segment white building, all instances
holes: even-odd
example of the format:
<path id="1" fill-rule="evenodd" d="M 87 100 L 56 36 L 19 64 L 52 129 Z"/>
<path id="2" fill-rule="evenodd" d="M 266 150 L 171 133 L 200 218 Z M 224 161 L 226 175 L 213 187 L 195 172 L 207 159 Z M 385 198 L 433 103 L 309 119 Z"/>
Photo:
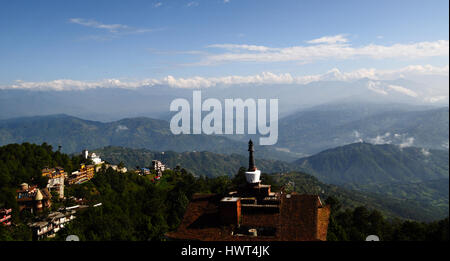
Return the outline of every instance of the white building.
<path id="1" fill-rule="evenodd" d="M 164 164 L 161 161 L 157 160 L 152 160 L 152 169 L 162 173 L 166 168 Z"/>
<path id="2" fill-rule="evenodd" d="M 47 187 L 49 190 L 50 191 L 57 191 L 59 196 L 59 198 L 64 198 L 64 176 L 60 176 L 62 177 L 52 178 L 51 177 L 48 181 Z"/>
<path id="3" fill-rule="evenodd" d="M 93 161 L 94 165 L 99 165 L 103 163 L 104 163 L 99 156 L 98 156 L 94 153 L 93 152 L 90 156 L 90 159 Z"/>
<path id="4" fill-rule="evenodd" d="M 94 153 L 89 154 L 88 150 L 83 150 L 82 152 L 82 156 L 86 159 L 90 159 L 92 160 L 94 165 L 100 165 L 104 163 L 104 161 L 102 161 L 100 157 L 93 152 Z"/>
<path id="5" fill-rule="evenodd" d="M 54 237 L 57 232 L 63 228 L 64 228 L 67 223 L 75 219 L 75 213 L 77 212 L 73 211 L 59 212 L 53 212 L 48 215 L 45 219 L 40 221 L 28 224 L 28 226 L 32 228 L 34 235 L 37 239 L 42 239 L 46 237 Z"/>

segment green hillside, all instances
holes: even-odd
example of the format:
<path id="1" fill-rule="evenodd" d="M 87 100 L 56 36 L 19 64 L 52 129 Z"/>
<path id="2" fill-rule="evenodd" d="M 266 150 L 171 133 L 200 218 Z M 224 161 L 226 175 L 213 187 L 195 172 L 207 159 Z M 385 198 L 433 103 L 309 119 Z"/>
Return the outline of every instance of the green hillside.
<path id="1" fill-rule="evenodd" d="M 377 209 L 390 218 L 397 217 L 418 220 L 433 220 L 446 217 L 448 213 L 448 188 L 446 193 L 436 188 L 430 198 L 426 196 L 431 192 L 424 187 L 417 187 L 416 191 L 407 190 L 403 191 L 415 196 L 414 201 L 404 195 L 392 194 L 382 190 L 374 191 L 368 190 L 363 186 L 355 186 L 351 188 L 344 188 L 339 186 L 326 184 L 317 178 L 307 174 L 296 172 L 289 172 L 295 170 L 296 166 L 285 162 L 260 159 L 256 157 L 256 165 L 265 173 L 285 173 L 283 174 L 272 174 L 277 184 L 285 186 L 300 193 L 319 194 L 323 199 L 333 195 L 347 208 L 352 208 L 360 206 L 365 206 L 371 209 Z M 108 147 L 94 151 L 104 159 L 115 164 L 122 162 L 133 169 L 137 166 L 150 166 L 152 158 L 161 160 L 172 168 L 179 165 L 192 173 L 209 177 L 233 176 L 238 168 L 248 166 L 248 158 L 237 154 L 229 155 L 224 155 L 207 152 L 187 152 L 183 153 L 167 152 L 163 154 L 142 149 L 133 149 L 117 147 Z"/>
<path id="2" fill-rule="evenodd" d="M 192 151 L 210 151 L 218 153 L 230 154 L 235 153 L 246 154 L 247 148 L 247 142 L 233 141 L 224 136 L 204 135 L 173 135 L 170 130 L 168 122 L 144 117 L 136 118 L 130 118 L 107 123 L 86 120 L 66 115 L 52 115 L 48 116 L 42 116 L 18 118 L 7 120 L 0 120 L 0 145 L 26 142 L 38 144 L 46 142 L 56 148 L 62 146 L 61 151 L 68 153 L 75 153 L 80 152 L 84 149 L 93 149 L 108 146 L 120 146 L 132 148 L 144 148 L 156 151 L 175 151 L 179 152 Z M 265 158 L 282 159 L 289 161 L 295 159 L 288 153 L 272 149 L 265 146 L 255 146 L 261 156 Z"/>
<path id="3" fill-rule="evenodd" d="M 224 188 L 229 184 L 228 180 L 196 178 L 182 169 L 165 171 L 163 179 L 157 183 L 152 182 L 150 176 L 140 176 L 134 173 L 118 173 L 109 168 L 97 172 L 93 179 L 83 184 L 66 186 L 65 191 L 66 199 L 52 198 L 51 211 L 56 211 L 60 207 L 74 206 L 76 204 L 70 197 L 82 198 L 88 201 L 90 205 L 101 202 L 103 207 L 76 212 L 77 218 L 58 233 L 56 240 L 64 241 L 67 235 L 77 234 L 82 241 L 99 240 L 163 240 L 166 232 L 175 230 L 183 216 L 186 207 L 193 193 L 222 193 Z M 0 208 L 12 208 L 12 227 L 0 226 L 0 241 L 32 241 L 32 229 L 27 225 L 39 218 L 47 217 L 48 211 L 30 213 L 26 210 L 19 211 L 15 193 L 20 184 L 24 182 L 45 187 L 48 178 L 42 177 L 41 170 L 44 166 L 61 166 L 69 172 L 77 168 L 82 160 L 82 156 L 71 156 L 53 150 L 51 146 L 45 145 L 26 144 L 11 144 L 0 148 Z"/>
<path id="4" fill-rule="evenodd" d="M 76 234 L 84 241 L 109 240 L 164 240 L 164 233 L 176 230 L 183 216 L 186 207 L 194 192 L 223 194 L 235 189 L 242 181 L 243 168 L 240 168 L 237 175 L 213 178 L 195 177 L 184 169 L 166 170 L 159 182 L 151 182 L 151 176 L 140 176 L 132 172 L 121 174 L 109 168 L 100 170 L 93 179 L 83 184 L 66 187 L 66 196 L 86 199 L 91 204 L 102 202 L 101 208 L 89 208 L 84 211 L 77 212 L 77 218 L 58 233 L 56 237 L 45 240 L 65 240 L 66 236 Z M 404 218 L 425 221 L 435 220 L 444 217 L 432 209 L 428 209 L 409 201 L 341 188 L 337 186 L 324 184 L 314 177 L 304 173 L 293 172 L 285 174 L 269 175 L 263 174 L 262 179 L 265 184 L 272 184 L 275 191 L 283 185 L 287 191 L 294 190 L 300 193 L 318 194 L 326 204 L 331 204 L 332 212 L 329 229 L 330 240 L 363 240 L 366 234 L 376 233 L 387 240 L 448 240 L 448 234 L 443 229 L 448 226 L 448 219 L 429 223 L 400 220 L 396 218 Z M 68 171 L 74 170 L 83 159 L 79 156 L 71 156 L 55 151 L 48 145 L 24 144 L 7 145 L 0 148 L 0 207 L 13 208 L 13 227 L 0 227 L 0 241 L 23 240 L 32 240 L 32 230 L 26 225 L 37 217 L 46 214 L 19 212 L 15 197 L 15 189 L 23 182 L 43 186 L 48 182 L 40 176 L 40 169 L 44 166 L 62 166 Z M 61 200 L 53 199 L 52 211 L 65 206 L 71 206 L 75 203 L 69 199 Z"/>
<path id="5" fill-rule="evenodd" d="M 342 208 L 347 209 L 351 209 L 357 207 L 363 206 L 369 209 L 375 209 L 379 211 L 388 218 L 401 218 L 425 221 L 430 221 L 444 218 L 448 216 L 448 205 L 435 204 L 431 204 L 424 199 L 418 200 L 406 197 L 396 197 L 399 195 L 392 195 L 386 194 L 383 190 L 377 191 L 380 193 L 351 189 L 324 183 L 312 176 L 301 172 L 292 172 L 281 175 L 275 175 L 274 178 L 280 185 L 284 185 L 286 189 L 300 193 L 320 195 L 321 198 L 325 199 L 331 196 L 335 197 L 342 204 Z M 434 199 L 441 202 L 448 201 L 448 179 L 447 182 L 447 195 L 443 192 Z"/>
<path id="6" fill-rule="evenodd" d="M 227 155 L 204 151 L 202 152 L 184 152 L 180 153 L 169 151 L 163 153 L 150 151 L 145 149 L 132 149 L 120 147 L 114 147 L 110 146 L 101 149 L 93 150 L 105 160 L 111 163 L 116 164 L 123 162 L 129 168 L 151 166 L 151 161 L 154 159 L 160 160 L 170 168 L 174 168 L 178 165 L 182 167 L 195 175 L 208 177 L 227 176 L 231 176 L 235 174 L 236 170 L 243 166 L 248 166 L 248 160 L 247 156 L 236 154 Z M 256 159 L 256 164 L 259 168 L 268 173 L 279 172 L 285 172 L 292 169 L 291 164 L 281 161 L 261 159 Z"/>
<path id="7" fill-rule="evenodd" d="M 449 212 L 449 179 L 437 179 L 439 180 L 434 180 L 412 183 L 411 182 L 405 183 L 390 183 L 367 185 L 351 186 L 351 188 L 357 190 L 365 192 L 371 192 L 397 198 L 406 201 L 415 203 L 427 208 L 431 206 L 435 210 L 437 215 L 448 216 Z"/>
<path id="8" fill-rule="evenodd" d="M 448 151 L 440 150 L 428 150 L 413 147 L 401 148 L 399 146 L 386 144 L 382 145 L 374 145 L 367 143 L 356 143 L 339 147 L 321 152 L 315 155 L 298 160 L 294 163 L 300 169 L 312 174 L 325 182 L 335 184 L 345 184 L 349 183 L 360 184 L 390 183 L 397 182 L 417 182 L 436 179 L 448 178 L 449 174 L 449 167 L 448 163 L 449 157 Z"/>

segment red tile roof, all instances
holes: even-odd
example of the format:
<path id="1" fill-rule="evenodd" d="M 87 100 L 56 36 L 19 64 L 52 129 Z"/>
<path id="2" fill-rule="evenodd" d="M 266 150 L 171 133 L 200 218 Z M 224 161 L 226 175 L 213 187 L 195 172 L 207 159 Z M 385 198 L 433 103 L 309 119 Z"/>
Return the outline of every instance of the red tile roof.
<path id="1" fill-rule="evenodd" d="M 236 231 L 236 225 L 224 225 L 220 223 L 219 209 L 218 206 L 222 197 L 214 194 L 195 194 L 186 211 L 184 218 L 176 232 L 167 233 L 166 236 L 173 239 L 188 240 L 221 241 L 309 241 L 326 240 L 326 233 L 330 211 L 329 206 L 322 206 L 318 195 L 302 195 L 292 194 L 289 199 L 284 195 L 278 195 L 281 199 L 280 204 L 278 209 L 272 208 L 272 210 L 262 208 L 262 211 L 242 207 L 241 228 L 263 228 L 276 231 L 274 235 L 268 236 L 232 235 L 232 231 Z"/>

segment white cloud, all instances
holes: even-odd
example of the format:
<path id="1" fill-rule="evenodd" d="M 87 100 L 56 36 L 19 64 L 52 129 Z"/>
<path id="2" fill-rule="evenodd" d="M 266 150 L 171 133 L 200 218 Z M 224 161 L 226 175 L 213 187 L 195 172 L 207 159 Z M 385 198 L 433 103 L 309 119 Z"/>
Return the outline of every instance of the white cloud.
<path id="1" fill-rule="evenodd" d="M 418 95 L 417 93 L 407 88 L 401 86 L 395 85 L 388 85 L 388 89 L 389 88 L 397 92 L 413 97 L 417 97 Z"/>
<path id="2" fill-rule="evenodd" d="M 244 45 L 232 44 L 212 44 L 214 45 L 209 45 L 206 47 L 211 48 L 216 48 L 232 50 L 239 50 L 237 49 L 244 50 L 252 51 L 265 52 L 271 50 L 275 50 L 264 46 L 252 45 L 248 45 L 242 44 Z"/>
<path id="3" fill-rule="evenodd" d="M 421 151 L 424 156 L 427 157 L 431 155 L 431 153 L 428 149 L 422 148 Z"/>
<path id="4" fill-rule="evenodd" d="M 192 1 L 186 4 L 188 5 L 185 6 L 190 7 L 194 7 L 199 5 L 199 3 L 194 1 Z"/>
<path id="5" fill-rule="evenodd" d="M 380 82 L 369 81 L 368 84 L 368 89 L 375 92 L 379 94 L 385 95 L 389 95 L 388 94 L 381 86 L 380 88 Z"/>
<path id="6" fill-rule="evenodd" d="M 387 95 L 389 91 L 401 92 L 411 96 L 418 93 L 401 86 L 391 85 L 391 87 L 382 88 L 379 81 L 404 74 L 407 70 L 409 75 L 448 75 L 448 65 L 444 68 L 425 65 L 426 66 L 418 66 L 414 65 L 390 71 L 364 68 L 349 72 L 342 72 L 336 68 L 334 68 L 323 74 L 295 76 L 289 73 L 281 73 L 277 74 L 270 72 L 264 72 L 259 74 L 244 76 L 234 75 L 219 77 L 202 77 L 198 76 L 187 78 L 177 78 L 170 75 L 161 79 L 150 78 L 141 80 L 137 80 L 125 81 L 117 79 L 107 79 L 96 81 L 80 81 L 68 79 L 61 79 L 44 82 L 34 82 L 16 81 L 13 85 L 0 86 L 0 89 L 19 89 L 42 90 L 83 90 L 93 88 L 126 88 L 131 89 L 143 86 L 166 85 L 176 88 L 207 88 L 217 86 L 225 86 L 247 84 L 261 85 L 266 84 L 307 84 L 312 82 L 325 81 L 350 81 L 367 78 L 371 80 L 368 84 L 367 88 L 371 90 L 382 94 Z M 428 102 L 435 102 L 446 98 L 435 96 L 426 98 Z"/>
<path id="7" fill-rule="evenodd" d="M 117 132 L 124 131 L 129 129 L 127 126 L 123 125 L 119 125 L 117 126 L 115 131 Z"/>
<path id="8" fill-rule="evenodd" d="M 408 137 L 408 133 L 400 134 L 394 133 L 393 136 L 390 132 L 386 132 L 386 133 L 382 135 L 378 135 L 374 138 L 368 138 L 367 140 L 371 143 L 378 145 L 383 144 L 396 144 L 398 145 L 400 149 L 411 146 L 414 144 L 415 138 L 413 137 Z M 425 155 L 426 152 L 421 152 Z"/>
<path id="9" fill-rule="evenodd" d="M 447 141 L 449 140 L 445 141 L 440 145 L 444 148 L 449 149 L 449 141 Z"/>
<path id="10" fill-rule="evenodd" d="M 403 142 L 400 144 L 399 145 L 400 148 L 411 147 L 413 144 L 415 139 L 413 138 L 415 137 L 410 137 L 408 138 Z"/>
<path id="11" fill-rule="evenodd" d="M 111 33 L 116 35 L 119 34 L 137 34 L 151 32 L 161 30 L 161 29 L 136 28 L 127 25 L 119 24 L 104 24 L 99 22 L 92 19 L 74 18 L 72 18 L 68 20 L 71 23 L 93 28 L 106 30 L 107 31 Z"/>
<path id="12" fill-rule="evenodd" d="M 348 43 L 348 40 L 341 35 L 327 36 L 309 41 L 309 45 L 280 48 L 275 48 L 264 46 L 259 46 L 244 44 L 219 44 L 209 45 L 229 51 L 217 54 L 210 54 L 196 64 L 199 65 L 207 65 L 228 62 L 286 62 L 290 61 L 311 62 L 326 59 L 346 59 L 365 58 L 376 59 L 399 58 L 411 59 L 449 55 L 449 40 L 441 40 L 430 42 L 422 42 L 403 44 L 394 44 L 389 46 L 372 44 L 355 47 Z"/>
<path id="13" fill-rule="evenodd" d="M 427 102 L 434 103 L 447 99 L 448 101 L 449 97 L 450 96 L 441 95 L 442 96 L 426 97 L 425 100 Z"/>
<path id="14" fill-rule="evenodd" d="M 449 65 L 448 65 L 441 67 L 434 66 L 427 64 L 429 65 L 410 65 L 400 69 L 394 70 L 388 70 L 380 71 L 380 73 L 384 75 L 382 76 L 386 79 L 405 78 L 411 76 L 411 74 L 430 75 L 435 75 L 448 76 L 449 74 Z"/>
<path id="15" fill-rule="evenodd" d="M 388 132 L 383 135 L 378 135 L 377 137 L 373 138 L 369 138 L 369 141 L 374 144 L 378 145 L 379 144 L 390 144 L 392 141 L 388 138 L 392 135 Z"/>
<path id="16" fill-rule="evenodd" d="M 127 29 L 130 28 L 126 25 L 118 24 L 104 24 L 91 19 L 74 18 L 70 18 L 72 19 L 69 19 L 69 22 L 76 24 L 82 25 L 88 27 L 96 28 L 99 29 L 103 29 L 107 30 L 111 32 L 116 32 L 119 30 L 123 29 Z"/>
<path id="17" fill-rule="evenodd" d="M 354 130 L 353 133 L 353 135 L 355 138 L 354 142 L 363 142 L 363 140 L 361 134 L 356 130 Z"/>
<path id="18" fill-rule="evenodd" d="M 163 3 L 162 2 L 158 2 L 153 5 L 156 9 L 157 8 L 163 5 Z"/>
<path id="19" fill-rule="evenodd" d="M 307 42 L 307 43 L 314 44 L 331 44 L 340 43 L 344 43 L 348 41 L 343 35 L 336 35 L 334 36 L 326 36 L 308 41 Z"/>
<path id="20" fill-rule="evenodd" d="M 219 85 L 229 85 L 252 84 L 290 84 L 294 82 L 294 78 L 289 74 L 276 74 L 269 72 L 264 72 L 258 75 L 248 76 L 231 76 L 219 77 L 205 78 L 201 77 L 183 78 L 176 78 L 172 76 L 169 76 L 163 79 L 164 83 L 172 87 L 183 88 L 206 88 L 213 87 Z"/>
<path id="21" fill-rule="evenodd" d="M 108 79 L 97 81 L 81 81 L 66 79 L 60 79 L 46 82 L 31 82 L 17 81 L 16 83 L 8 87 L 14 89 L 45 90 L 54 90 L 58 91 L 71 90 L 83 90 L 95 88 L 125 88 L 130 89 L 148 85 L 154 85 L 158 82 L 155 80 L 147 80 L 131 82 L 127 82 L 121 81 L 117 79 Z"/>

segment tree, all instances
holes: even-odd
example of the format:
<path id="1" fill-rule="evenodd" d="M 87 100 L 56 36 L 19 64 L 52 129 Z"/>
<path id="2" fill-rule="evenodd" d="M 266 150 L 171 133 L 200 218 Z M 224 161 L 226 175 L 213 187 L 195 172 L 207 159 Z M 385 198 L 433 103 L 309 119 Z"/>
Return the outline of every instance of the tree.
<path id="1" fill-rule="evenodd" d="M 118 168 L 119 170 L 125 167 L 124 163 L 122 161 L 118 164 Z"/>
<path id="2" fill-rule="evenodd" d="M 330 205 L 332 215 L 334 213 L 338 213 L 340 210 L 342 206 L 338 199 L 337 198 L 333 196 L 329 196 L 325 201 L 326 205 Z"/>

